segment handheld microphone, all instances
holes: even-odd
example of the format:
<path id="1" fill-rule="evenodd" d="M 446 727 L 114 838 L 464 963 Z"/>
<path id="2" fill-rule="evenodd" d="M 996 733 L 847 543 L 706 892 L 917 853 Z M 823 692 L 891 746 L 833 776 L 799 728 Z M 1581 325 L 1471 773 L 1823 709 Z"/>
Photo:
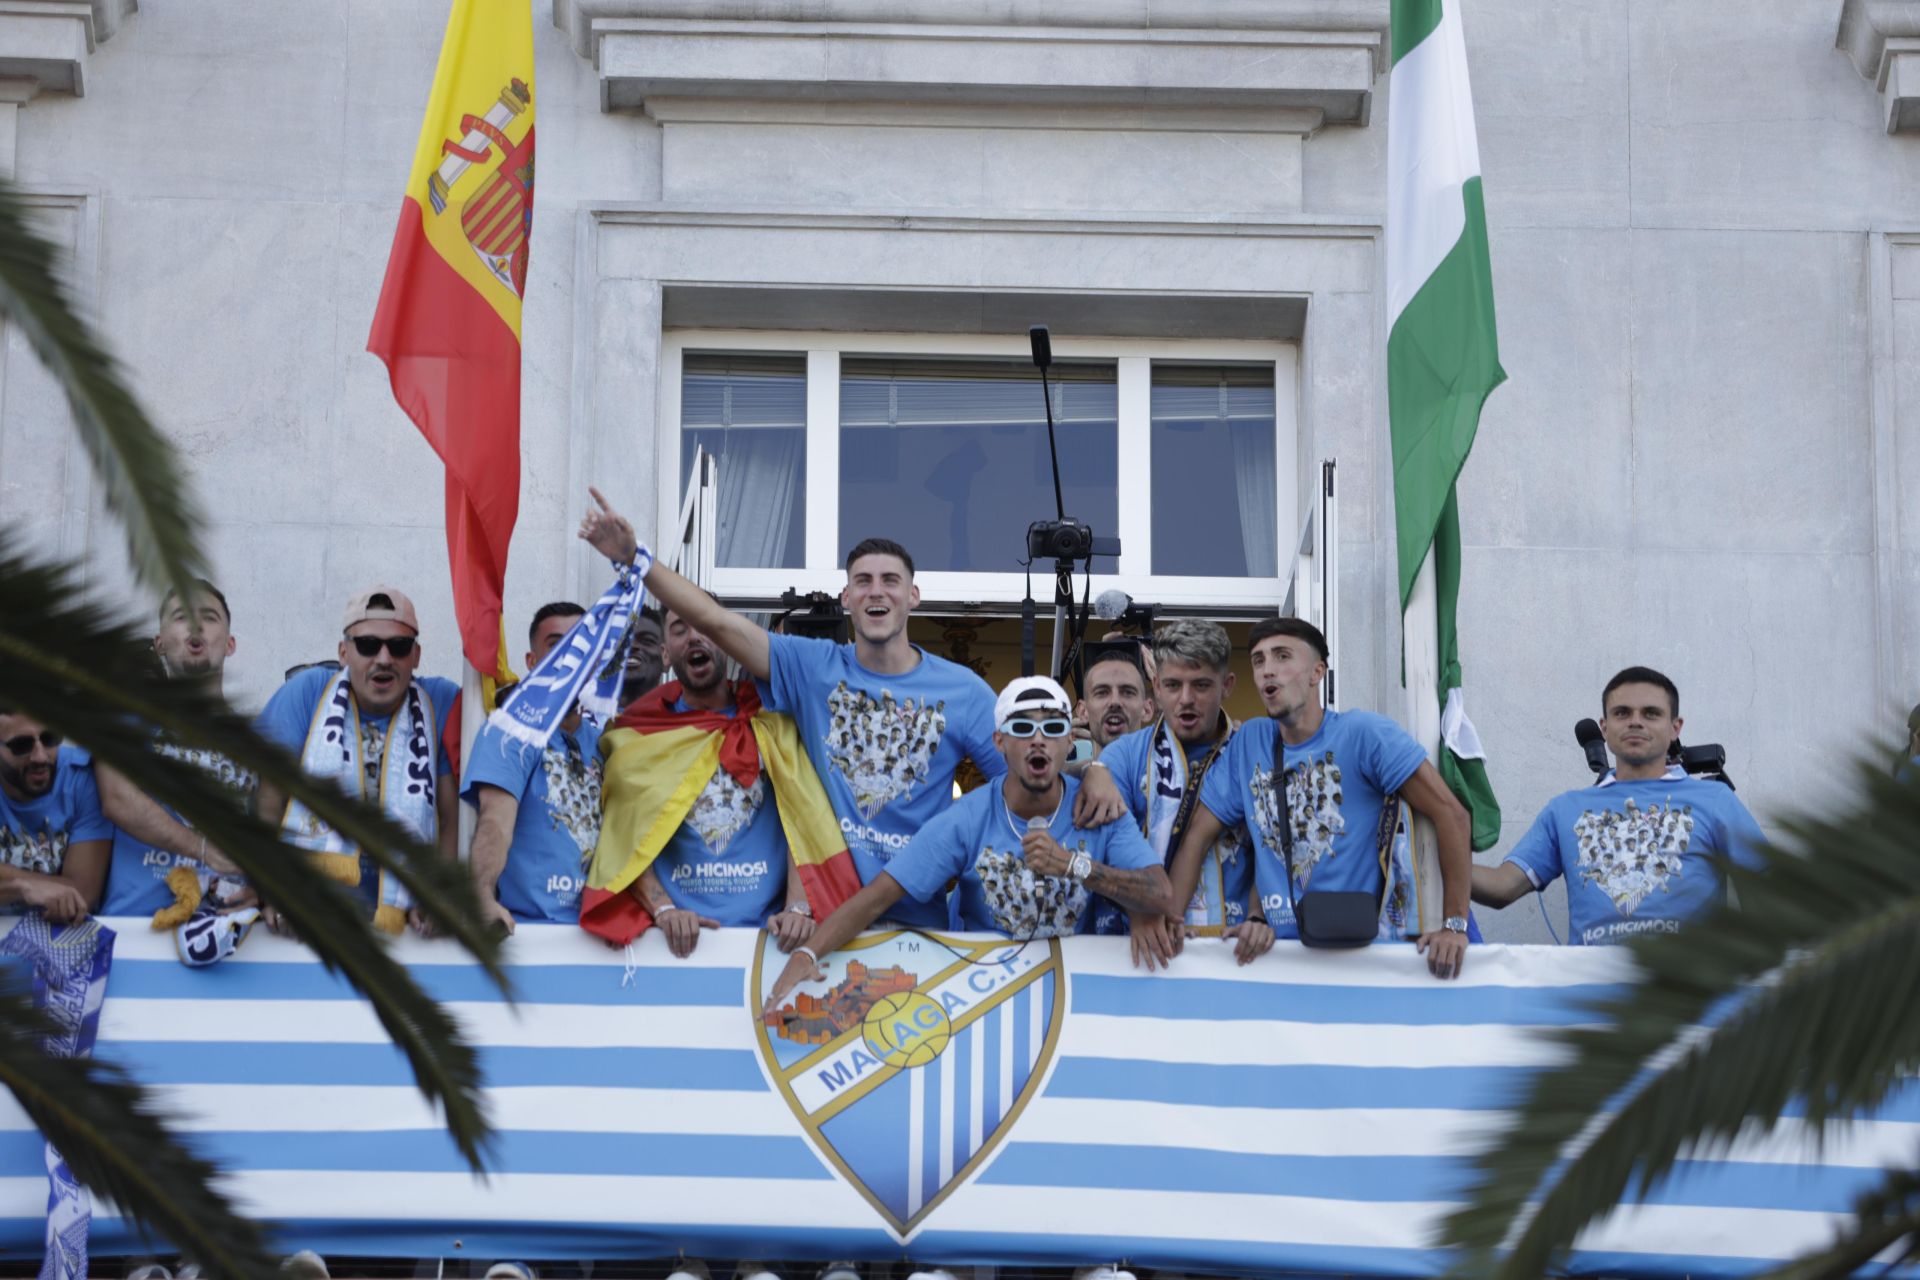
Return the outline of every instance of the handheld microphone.
<path id="1" fill-rule="evenodd" d="M 1050 827 L 1050 819 L 1044 816 L 1036 815 L 1029 818 L 1027 824 L 1027 832 L 1030 834 L 1038 832 L 1046 832 Z"/>
<path id="2" fill-rule="evenodd" d="M 1595 776 L 1601 776 L 1609 769 L 1610 763 L 1602 732 L 1596 721 L 1587 717 L 1577 722 L 1574 728 L 1576 740 L 1583 748 L 1588 766 Z"/>
<path id="3" fill-rule="evenodd" d="M 1032 363 L 1041 370 L 1049 368 L 1052 362 L 1049 327 L 1045 325 L 1031 326 L 1029 333 Z"/>
<path id="4" fill-rule="evenodd" d="M 1131 597 L 1126 593 L 1118 589 L 1108 589 L 1095 597 L 1093 605 L 1094 616 L 1104 620 L 1113 620 L 1122 618 L 1133 605 Z"/>

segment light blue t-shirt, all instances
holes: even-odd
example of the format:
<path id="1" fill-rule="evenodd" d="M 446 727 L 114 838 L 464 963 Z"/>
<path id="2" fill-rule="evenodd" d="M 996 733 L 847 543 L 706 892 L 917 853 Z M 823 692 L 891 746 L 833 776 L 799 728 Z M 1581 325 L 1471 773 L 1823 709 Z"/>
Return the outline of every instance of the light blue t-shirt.
<path id="1" fill-rule="evenodd" d="M 1011 815 L 1000 782 L 967 793 L 932 821 L 885 870 L 912 899 L 926 905 L 942 902 L 947 884 L 957 879 L 957 917 L 961 929 L 1000 932 L 1016 938 L 1064 936 L 1092 931 L 1092 904 L 1105 901 L 1067 876 L 1036 876 L 1026 865 L 1022 844 L 1028 821 Z M 1158 866 L 1160 860 L 1134 824 L 1116 821 L 1092 830 L 1077 829 L 1071 820 L 1078 780 L 1067 778 L 1062 801 L 1047 830 L 1068 853 L 1087 852 L 1095 862 L 1129 870 Z"/>
<path id="2" fill-rule="evenodd" d="M 1676 766 L 1660 779 L 1625 782 L 1609 779 L 1594 787 L 1566 792 L 1552 799 L 1504 860 L 1520 866 L 1537 889 L 1564 875 L 1567 879 L 1571 944 L 1604 946 L 1644 932 L 1679 932 L 1683 922 L 1706 912 L 1725 898 L 1725 884 L 1709 857 L 1718 854 L 1748 867 L 1759 866 L 1758 848 L 1764 838 L 1756 822 L 1732 789 L 1719 782 L 1691 777 Z"/>
<path id="3" fill-rule="evenodd" d="M 56 758 L 52 785 L 45 795 L 26 800 L 15 800 L 0 790 L 0 861 L 16 868 L 56 876 L 62 871 L 67 851 L 73 844 L 113 838 L 114 829 L 102 814 L 96 785 L 87 754 L 72 748 L 62 748 Z M 6 909 L 11 914 L 19 914 L 23 909 L 17 902 Z"/>
<path id="4" fill-rule="evenodd" d="M 100 913 L 111 916 L 147 915 L 173 905 L 174 896 L 164 881 L 174 866 L 185 866 L 204 873 L 207 867 L 194 857 L 175 855 L 146 843 L 115 827 L 113 835 L 112 858 Z M 255 783 L 254 775 L 211 750 L 186 748 L 157 737 L 152 748 L 154 752 L 193 765 L 238 793 L 250 793 Z M 172 807 L 161 805 L 166 813 L 184 825 L 188 825 Z"/>
<path id="5" fill-rule="evenodd" d="M 717 766 L 684 821 L 672 835 L 656 863 L 655 873 L 675 904 L 727 926 L 761 927 L 784 906 L 788 860 L 788 846 L 770 781 L 763 768 L 751 787 L 744 787 L 723 767 Z M 683 697 L 673 705 L 678 713 L 689 709 Z M 727 708 L 725 714 L 733 718 L 737 709 Z"/>
<path id="6" fill-rule="evenodd" d="M 585 715 L 576 730 L 556 732 L 544 751 L 522 743 L 488 724 L 477 736 L 464 769 L 462 798 L 478 808 L 480 786 L 491 786 L 514 796 L 519 803 L 507 858 L 496 886 L 496 898 L 517 921 L 578 924 L 586 866 L 597 841 L 601 818 L 601 764 L 596 751 L 601 727 Z"/>
<path id="7" fill-rule="evenodd" d="M 1138 828 L 1148 822 L 1149 759 L 1152 754 L 1155 726 L 1151 724 L 1108 743 L 1098 758 L 1108 768 Z M 1229 827 L 1222 839 L 1235 849 L 1234 855 L 1224 860 L 1222 893 L 1227 927 L 1244 921 L 1253 890 L 1253 859 L 1246 850 L 1245 828 Z M 1117 904 L 1096 901 L 1093 933 L 1122 936 L 1130 932 L 1129 916 Z M 1195 744 L 1183 744 L 1189 779 L 1215 745 L 1212 741 Z M 1170 786 L 1163 802 L 1178 807 L 1182 797 Z M 1178 846 L 1167 849 L 1164 863 L 1170 868 Z M 1225 766 L 1225 747 L 1209 772 Z"/>
<path id="8" fill-rule="evenodd" d="M 1007 766 L 993 742 L 993 693 L 982 679 L 965 668 L 916 648 L 922 660 L 910 673 L 882 676 L 859 666 L 854 647 L 821 639 L 775 635 L 769 637 L 770 679 L 758 684 L 766 707 L 791 715 L 832 804 L 863 884 L 870 882 L 930 821 L 950 807 L 954 773 L 961 760 L 970 758 L 989 780 L 1004 775 Z M 944 903 L 901 901 L 892 917 L 905 923 L 942 928 L 947 922 Z"/>
<path id="9" fill-rule="evenodd" d="M 278 689 L 256 719 L 255 729 L 264 737 L 300 756 L 321 698 L 335 672 L 316 667 L 297 674 Z M 432 740 L 435 751 L 437 776 L 452 776 L 452 764 L 442 746 L 446 728 L 460 686 L 445 678 L 414 676 L 414 681 L 431 700 L 435 721 Z M 363 713 L 360 718 L 363 766 L 368 798 L 379 795 L 380 774 L 392 712 L 376 718 Z M 380 878 L 377 866 L 362 852 L 360 881 L 355 892 L 368 907 L 377 905 Z"/>
<path id="10" fill-rule="evenodd" d="M 1418 743 L 1390 719 L 1371 712 L 1326 710 L 1319 730 L 1306 742 L 1285 747 L 1288 798 L 1294 837 L 1295 894 L 1311 890 L 1380 893 L 1379 828 L 1384 798 L 1398 791 L 1428 757 Z M 1289 900 L 1273 766 L 1278 733 L 1274 720 L 1262 718 L 1242 725 L 1203 783 L 1202 802 L 1224 825 L 1245 824 L 1254 841 L 1256 882 L 1267 921 L 1279 937 L 1298 937 Z"/>

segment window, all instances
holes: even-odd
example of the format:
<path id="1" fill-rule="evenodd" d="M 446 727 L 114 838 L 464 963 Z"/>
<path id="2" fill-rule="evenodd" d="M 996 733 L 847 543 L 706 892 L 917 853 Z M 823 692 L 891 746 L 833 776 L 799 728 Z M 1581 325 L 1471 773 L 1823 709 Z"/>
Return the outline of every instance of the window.
<path id="1" fill-rule="evenodd" d="M 845 551 L 864 536 L 892 537 L 913 551 L 924 603 L 1006 611 L 1025 595 L 1025 528 L 1056 513 L 1039 377 L 1028 358 L 1026 337 L 681 330 L 664 334 L 660 380 L 659 507 L 665 523 L 679 509 L 696 445 L 718 461 L 715 589 L 730 600 L 771 604 L 786 589 L 839 591 Z M 1278 342 L 1056 338 L 1049 377 L 1066 513 L 1123 542 L 1121 556 L 1095 560 L 1094 592 L 1117 587 L 1142 602 L 1180 608 L 1217 606 L 1227 613 L 1276 607 L 1296 528 L 1295 346 Z M 1035 566 L 1035 596 L 1051 602 L 1051 564 Z"/>
<path id="2" fill-rule="evenodd" d="M 1027 525 L 1056 512 L 1047 428 L 1037 373 L 1012 361 L 901 360 L 848 357 L 841 362 L 839 528 L 837 546 L 840 557 L 865 536 L 882 534 L 910 548 L 921 571 L 1011 571 L 1024 559 Z M 1060 362 L 1048 372 L 1066 510 L 1102 530 L 1116 530 L 1117 427 L 1115 365 Z"/>

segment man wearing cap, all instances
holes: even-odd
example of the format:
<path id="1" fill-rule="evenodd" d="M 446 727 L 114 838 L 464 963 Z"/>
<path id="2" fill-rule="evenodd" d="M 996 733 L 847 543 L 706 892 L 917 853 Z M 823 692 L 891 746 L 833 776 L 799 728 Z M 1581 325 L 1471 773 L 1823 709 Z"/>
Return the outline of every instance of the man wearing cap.
<path id="1" fill-rule="evenodd" d="M 1004 779 L 966 794 L 931 822 L 870 882 L 818 926 L 809 945 L 796 948 L 768 1001 L 774 1006 L 799 983 L 824 979 L 818 960 L 894 909 L 904 896 L 925 904 L 941 902 L 948 883 L 956 881 L 957 916 L 962 929 L 998 932 L 1022 940 L 1087 932 L 1095 894 L 1147 919 L 1164 915 L 1173 907 L 1168 878 L 1159 858 L 1132 823 L 1117 822 L 1089 830 L 1074 826 L 1072 802 L 1079 783 L 1059 771 L 1071 747 L 1071 703 L 1063 689 L 1049 677 L 1033 676 L 1013 680 L 997 698 L 995 743 L 1009 765 Z"/>
<path id="2" fill-rule="evenodd" d="M 1148 840 L 1169 867 L 1198 804 L 1202 783 L 1222 757 L 1236 726 L 1223 705 L 1234 688 L 1230 639 L 1221 625 L 1200 619 L 1179 619 L 1161 626 L 1154 639 L 1155 697 L 1162 713 L 1153 724 L 1111 742 L 1101 757 Z M 1226 825 L 1204 856 L 1202 874 L 1185 914 L 1185 925 L 1207 934 L 1228 934 L 1237 938 L 1243 960 L 1253 959 L 1253 942 L 1242 925 L 1262 917 L 1253 892 L 1253 859 L 1242 824 Z M 1118 934 L 1128 931 L 1125 913 L 1100 905 L 1096 911 L 1095 933 Z"/>
<path id="3" fill-rule="evenodd" d="M 439 746 L 459 686 L 448 679 L 415 676 L 421 653 L 417 616 L 411 600 L 395 588 L 374 587 L 348 602 L 338 651 L 342 670 L 313 669 L 299 673 L 273 696 L 255 724 L 260 734 L 296 753 L 309 777 L 335 780 L 347 793 L 377 800 L 389 816 L 449 857 L 457 856 L 457 791 L 447 780 L 452 770 Z M 398 934 L 413 908 L 405 888 L 301 805 L 262 781 L 257 792 L 257 810 L 262 819 L 279 824 L 286 840 L 306 850 L 324 873 L 353 889 L 377 929 Z M 268 926 L 279 929 L 278 915 L 268 906 Z"/>

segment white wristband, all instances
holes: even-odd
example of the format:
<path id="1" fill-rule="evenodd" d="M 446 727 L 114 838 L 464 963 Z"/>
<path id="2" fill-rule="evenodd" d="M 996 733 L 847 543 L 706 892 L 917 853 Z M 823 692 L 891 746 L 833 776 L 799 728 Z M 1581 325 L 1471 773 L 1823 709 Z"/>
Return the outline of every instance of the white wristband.
<path id="1" fill-rule="evenodd" d="M 657 921 L 666 914 L 677 911 L 684 911 L 688 909 L 671 903 L 667 905 L 650 909 L 656 921 Z"/>
<path id="2" fill-rule="evenodd" d="M 1099 767 L 1106 769 L 1111 773 L 1111 768 L 1102 760 L 1096 758 L 1085 762 L 1082 767 L 1083 771 L 1088 768 Z"/>
<path id="3" fill-rule="evenodd" d="M 804 954 L 816 965 L 820 964 L 820 958 L 818 954 L 809 947 L 805 945 L 799 945 L 794 948 L 794 954 Z"/>

